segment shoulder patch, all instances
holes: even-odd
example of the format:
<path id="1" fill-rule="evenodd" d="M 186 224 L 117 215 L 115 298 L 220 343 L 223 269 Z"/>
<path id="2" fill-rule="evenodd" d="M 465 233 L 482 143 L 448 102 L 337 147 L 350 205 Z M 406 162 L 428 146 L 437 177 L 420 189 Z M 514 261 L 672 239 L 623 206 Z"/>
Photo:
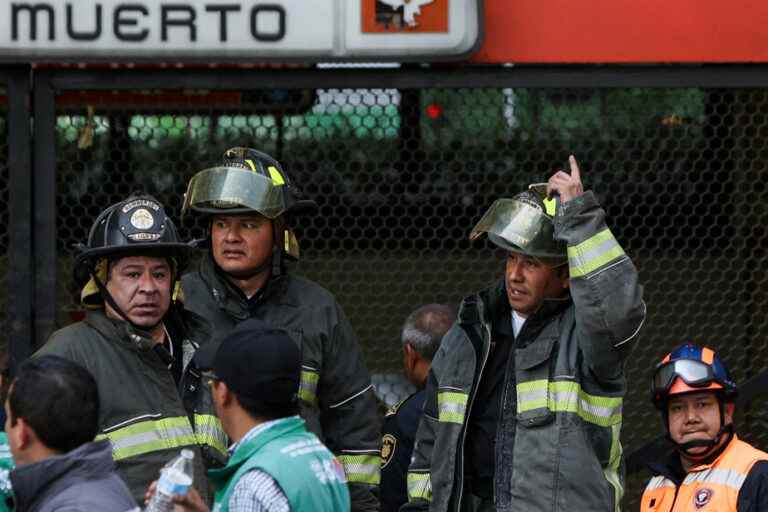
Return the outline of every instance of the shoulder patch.
<path id="1" fill-rule="evenodd" d="M 393 435 L 389 434 L 385 434 L 382 438 L 381 457 L 381 469 L 385 468 L 392 459 L 394 455 L 397 443 L 397 439 Z"/>
<path id="2" fill-rule="evenodd" d="M 407 397 L 394 404 L 393 406 L 389 408 L 384 417 L 388 417 L 396 415 L 398 410 L 402 405 L 409 397 Z"/>

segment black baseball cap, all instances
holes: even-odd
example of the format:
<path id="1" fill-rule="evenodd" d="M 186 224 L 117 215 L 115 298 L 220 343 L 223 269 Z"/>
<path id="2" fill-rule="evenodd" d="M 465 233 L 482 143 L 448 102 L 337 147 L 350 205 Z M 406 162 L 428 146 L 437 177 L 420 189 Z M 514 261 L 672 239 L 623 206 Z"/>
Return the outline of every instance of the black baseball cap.
<path id="1" fill-rule="evenodd" d="M 250 319 L 241 323 L 219 342 L 211 342 L 198 349 L 194 357 L 195 364 L 201 371 L 213 371 L 218 379 L 224 382 L 235 395 L 271 412 L 283 410 L 290 411 L 294 410 L 298 402 L 301 367 L 301 350 L 286 332 L 272 327 L 260 320 Z"/>

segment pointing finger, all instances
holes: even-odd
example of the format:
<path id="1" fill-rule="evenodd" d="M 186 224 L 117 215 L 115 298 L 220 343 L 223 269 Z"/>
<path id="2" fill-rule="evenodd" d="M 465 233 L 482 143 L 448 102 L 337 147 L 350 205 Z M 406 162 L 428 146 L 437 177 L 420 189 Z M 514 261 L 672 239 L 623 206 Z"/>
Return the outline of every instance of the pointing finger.
<path id="1" fill-rule="evenodd" d="M 569 162 L 571 173 L 571 177 L 576 180 L 580 182 L 581 180 L 579 167 L 574 155 L 569 155 Z"/>

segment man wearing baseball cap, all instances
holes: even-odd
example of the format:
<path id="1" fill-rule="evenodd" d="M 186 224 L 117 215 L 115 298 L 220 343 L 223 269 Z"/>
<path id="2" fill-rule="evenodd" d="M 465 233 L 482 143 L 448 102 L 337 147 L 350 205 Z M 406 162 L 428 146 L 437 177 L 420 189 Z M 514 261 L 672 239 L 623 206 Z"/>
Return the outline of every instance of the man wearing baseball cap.
<path id="1" fill-rule="evenodd" d="M 211 389 L 215 408 L 225 431 L 234 443 L 230 448 L 229 463 L 222 469 L 209 470 L 208 475 L 215 493 L 214 511 L 268 510 L 273 511 L 305 510 L 337 512 L 350 511 L 350 500 L 343 469 L 333 455 L 314 434 L 307 431 L 304 421 L 298 415 L 298 394 L 301 370 L 301 354 L 299 348 L 284 331 L 275 329 L 258 320 L 250 319 L 239 324 L 220 344 L 212 343 L 200 349 L 194 357 Z M 176 503 L 184 509 L 199 512 L 208 509 L 193 489 L 187 496 L 176 498 Z"/>

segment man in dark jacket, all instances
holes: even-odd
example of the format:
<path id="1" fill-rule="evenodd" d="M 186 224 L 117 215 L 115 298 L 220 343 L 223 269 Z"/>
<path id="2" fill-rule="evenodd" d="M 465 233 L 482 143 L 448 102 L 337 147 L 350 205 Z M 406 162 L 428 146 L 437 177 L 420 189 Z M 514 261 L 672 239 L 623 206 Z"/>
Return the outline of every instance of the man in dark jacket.
<path id="1" fill-rule="evenodd" d="M 605 214 L 590 191 L 584 193 L 576 160 L 570 157 L 571 174 L 559 170 L 545 185 L 494 203 L 471 233 L 471 240 L 486 232 L 492 242 L 507 251 L 505 280 L 463 301 L 455 324 L 446 335 L 433 362 L 427 385 L 425 405 L 408 477 L 409 502 L 402 510 L 593 511 L 618 510 L 623 490 L 623 460 L 619 439 L 625 390 L 624 362 L 636 341 L 646 313 L 635 268 L 604 222 Z"/>
<path id="2" fill-rule="evenodd" d="M 210 331 L 203 319 L 185 311 L 175 300 L 179 276 L 190 247 L 180 241 L 174 225 L 159 202 L 149 195 L 129 198 L 106 209 L 96 220 L 89 234 L 88 243 L 75 260 L 75 277 L 82 289 L 81 300 L 89 310 L 84 320 L 55 332 L 39 353 L 59 355 L 81 364 L 95 376 L 100 395 L 99 438 L 111 440 L 118 469 L 137 501 L 141 501 L 148 484 L 156 478 L 161 467 L 186 447 L 195 450 L 195 487 L 208 499 L 204 467 L 225 463 L 227 439 L 214 413 L 209 389 L 200 383 L 200 376 L 191 360 L 196 348 L 210 339 Z"/>
<path id="3" fill-rule="evenodd" d="M 98 430 L 99 408 L 98 389 L 92 375 L 78 364 L 56 356 L 46 356 L 26 361 L 21 365 L 5 403 L 7 416 L 5 428 L 17 467 L 10 474 L 15 496 L 15 512 L 91 512 L 139 510 L 126 485 L 116 473 L 109 442 L 105 440 L 92 442 Z"/>
<path id="4" fill-rule="evenodd" d="M 214 327 L 216 337 L 222 337 L 247 318 L 257 318 L 274 327 L 286 331 L 302 350 L 302 369 L 300 393 L 300 411 L 308 426 L 334 453 L 343 466 L 349 483 L 353 511 L 378 510 L 376 495 L 379 482 L 379 432 L 375 397 L 358 342 L 342 309 L 330 292 L 315 283 L 286 273 L 285 260 L 299 258 L 298 242 L 291 227 L 291 217 L 313 202 L 298 201 L 297 192 L 279 163 L 266 154 L 247 148 L 233 148 L 226 151 L 222 165 L 198 172 L 190 181 L 183 208 L 208 216 L 210 220 L 210 253 L 203 258 L 198 269 L 184 276 L 182 283 L 186 306 L 208 320 Z"/>
<path id="5" fill-rule="evenodd" d="M 405 320 L 401 334 L 404 368 L 409 381 L 419 390 L 393 406 L 386 414 L 383 429 L 382 443 L 381 496 L 382 512 L 397 512 L 401 506 L 408 501 L 406 479 L 416 433 L 422 412 L 425 398 L 424 389 L 432 360 L 440 345 L 442 338 L 457 318 L 453 307 L 441 304 L 427 304 L 413 311 Z"/>

